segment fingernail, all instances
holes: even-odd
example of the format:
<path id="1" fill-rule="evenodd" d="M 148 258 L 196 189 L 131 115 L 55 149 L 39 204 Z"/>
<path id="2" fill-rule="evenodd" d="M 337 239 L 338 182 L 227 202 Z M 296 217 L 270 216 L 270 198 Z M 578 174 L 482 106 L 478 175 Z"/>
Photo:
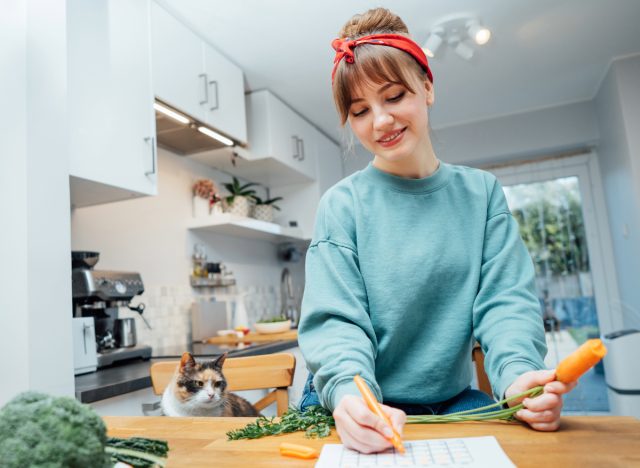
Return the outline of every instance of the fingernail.
<path id="1" fill-rule="evenodd" d="M 390 438 L 393 436 L 393 432 L 389 427 L 385 427 L 383 430 L 383 435 L 384 433 L 385 437 Z"/>

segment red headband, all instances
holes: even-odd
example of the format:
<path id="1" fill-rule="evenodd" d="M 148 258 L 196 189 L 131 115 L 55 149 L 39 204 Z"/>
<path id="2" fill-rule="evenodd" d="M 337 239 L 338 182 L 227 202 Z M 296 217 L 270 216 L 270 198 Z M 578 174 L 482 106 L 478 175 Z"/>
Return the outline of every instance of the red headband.
<path id="1" fill-rule="evenodd" d="M 333 82 L 336 71 L 340 62 L 344 57 L 347 63 L 354 63 L 355 58 L 353 49 L 358 45 L 367 44 L 381 45 L 391 47 L 402 50 L 413 57 L 427 74 L 429 79 L 433 84 L 433 77 L 425 54 L 421 47 L 412 40 L 406 36 L 395 34 L 375 34 L 358 38 L 353 40 L 336 38 L 332 43 L 332 47 L 336 50 L 336 55 L 334 59 L 334 65 L 332 73 L 332 82 Z"/>

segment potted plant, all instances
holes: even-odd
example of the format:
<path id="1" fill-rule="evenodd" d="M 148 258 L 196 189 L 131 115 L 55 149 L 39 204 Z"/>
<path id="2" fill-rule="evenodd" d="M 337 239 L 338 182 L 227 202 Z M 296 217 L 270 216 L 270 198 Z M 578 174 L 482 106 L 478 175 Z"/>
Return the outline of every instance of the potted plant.
<path id="1" fill-rule="evenodd" d="M 253 198 L 255 191 L 249 187 L 258 186 L 254 183 L 247 183 L 242 186 L 236 177 L 233 177 L 232 183 L 225 183 L 224 186 L 230 194 L 225 198 L 226 206 L 226 211 L 240 216 L 249 217 L 251 212 L 252 204 L 254 203 Z"/>
<path id="2" fill-rule="evenodd" d="M 221 198 L 217 187 L 213 181 L 209 179 L 199 179 L 194 184 L 192 188 L 193 196 L 193 216 L 198 217 L 207 216 L 213 213 L 221 212 Z"/>
<path id="3" fill-rule="evenodd" d="M 255 200 L 255 205 L 253 211 L 253 217 L 256 219 L 268 222 L 272 222 L 274 214 L 274 209 L 279 210 L 281 209 L 274 203 L 283 199 L 279 197 L 264 200 L 259 197 L 255 195 L 251 197 Z"/>

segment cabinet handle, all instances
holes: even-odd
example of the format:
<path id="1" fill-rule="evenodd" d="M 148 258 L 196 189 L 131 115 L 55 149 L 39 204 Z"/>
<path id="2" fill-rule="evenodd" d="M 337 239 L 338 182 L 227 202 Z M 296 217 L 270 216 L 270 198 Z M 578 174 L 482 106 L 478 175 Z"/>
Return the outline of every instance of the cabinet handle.
<path id="1" fill-rule="evenodd" d="M 202 105 L 207 104 L 209 100 L 208 87 L 208 79 L 206 74 L 201 74 L 200 73 L 199 78 L 203 78 L 204 92 L 204 101 L 200 101 L 200 105 Z"/>
<path id="2" fill-rule="evenodd" d="M 218 109 L 219 107 L 218 87 L 218 84 L 216 80 L 211 80 L 213 81 L 209 81 L 209 86 L 213 84 L 215 84 L 215 106 L 211 107 L 210 110 L 213 111 Z"/>
<path id="3" fill-rule="evenodd" d="M 152 171 L 145 171 L 145 175 L 148 176 L 152 175 L 156 173 L 156 159 L 155 142 L 155 138 L 153 137 L 146 137 L 145 136 L 144 141 L 151 144 L 152 164 Z"/>
<path id="4" fill-rule="evenodd" d="M 302 161 L 305 159 L 304 142 L 304 140 L 303 139 L 299 139 L 300 146 L 301 150 L 300 151 L 300 155 L 299 160 Z"/>
<path id="5" fill-rule="evenodd" d="M 300 155 L 299 154 L 299 140 L 297 136 L 292 136 L 293 150 L 293 158 L 295 159 L 299 159 Z"/>

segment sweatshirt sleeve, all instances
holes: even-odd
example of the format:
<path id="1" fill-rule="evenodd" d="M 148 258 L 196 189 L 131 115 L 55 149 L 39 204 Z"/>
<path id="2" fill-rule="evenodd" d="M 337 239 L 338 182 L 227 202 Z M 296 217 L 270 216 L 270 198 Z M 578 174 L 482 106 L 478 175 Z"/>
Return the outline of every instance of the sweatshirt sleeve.
<path id="1" fill-rule="evenodd" d="M 473 318 L 474 334 L 485 354 L 485 367 L 496 398 L 502 399 L 506 390 L 518 376 L 527 371 L 545 369 L 544 358 L 547 350 L 540 304 L 535 292 L 535 273 L 531 258 L 520 236 L 517 222 L 510 213 L 500 184 L 494 179 L 491 187 L 484 241 L 479 289 L 473 307 Z"/>
<path id="2" fill-rule="evenodd" d="M 314 375 L 314 384 L 322 406 L 333 411 L 343 396 L 349 394 L 360 395 L 353 380 L 354 375 L 359 374 L 365 379 L 377 398 L 382 401 L 381 391 L 375 380 L 375 358 L 377 351 L 377 341 L 370 319 L 365 285 L 360 271 L 355 239 L 354 215 L 335 195 L 332 203 L 327 196 L 321 201 L 318 211 L 314 238 L 308 250 L 306 260 L 306 276 L 299 333 L 299 344 L 308 368 Z"/>

